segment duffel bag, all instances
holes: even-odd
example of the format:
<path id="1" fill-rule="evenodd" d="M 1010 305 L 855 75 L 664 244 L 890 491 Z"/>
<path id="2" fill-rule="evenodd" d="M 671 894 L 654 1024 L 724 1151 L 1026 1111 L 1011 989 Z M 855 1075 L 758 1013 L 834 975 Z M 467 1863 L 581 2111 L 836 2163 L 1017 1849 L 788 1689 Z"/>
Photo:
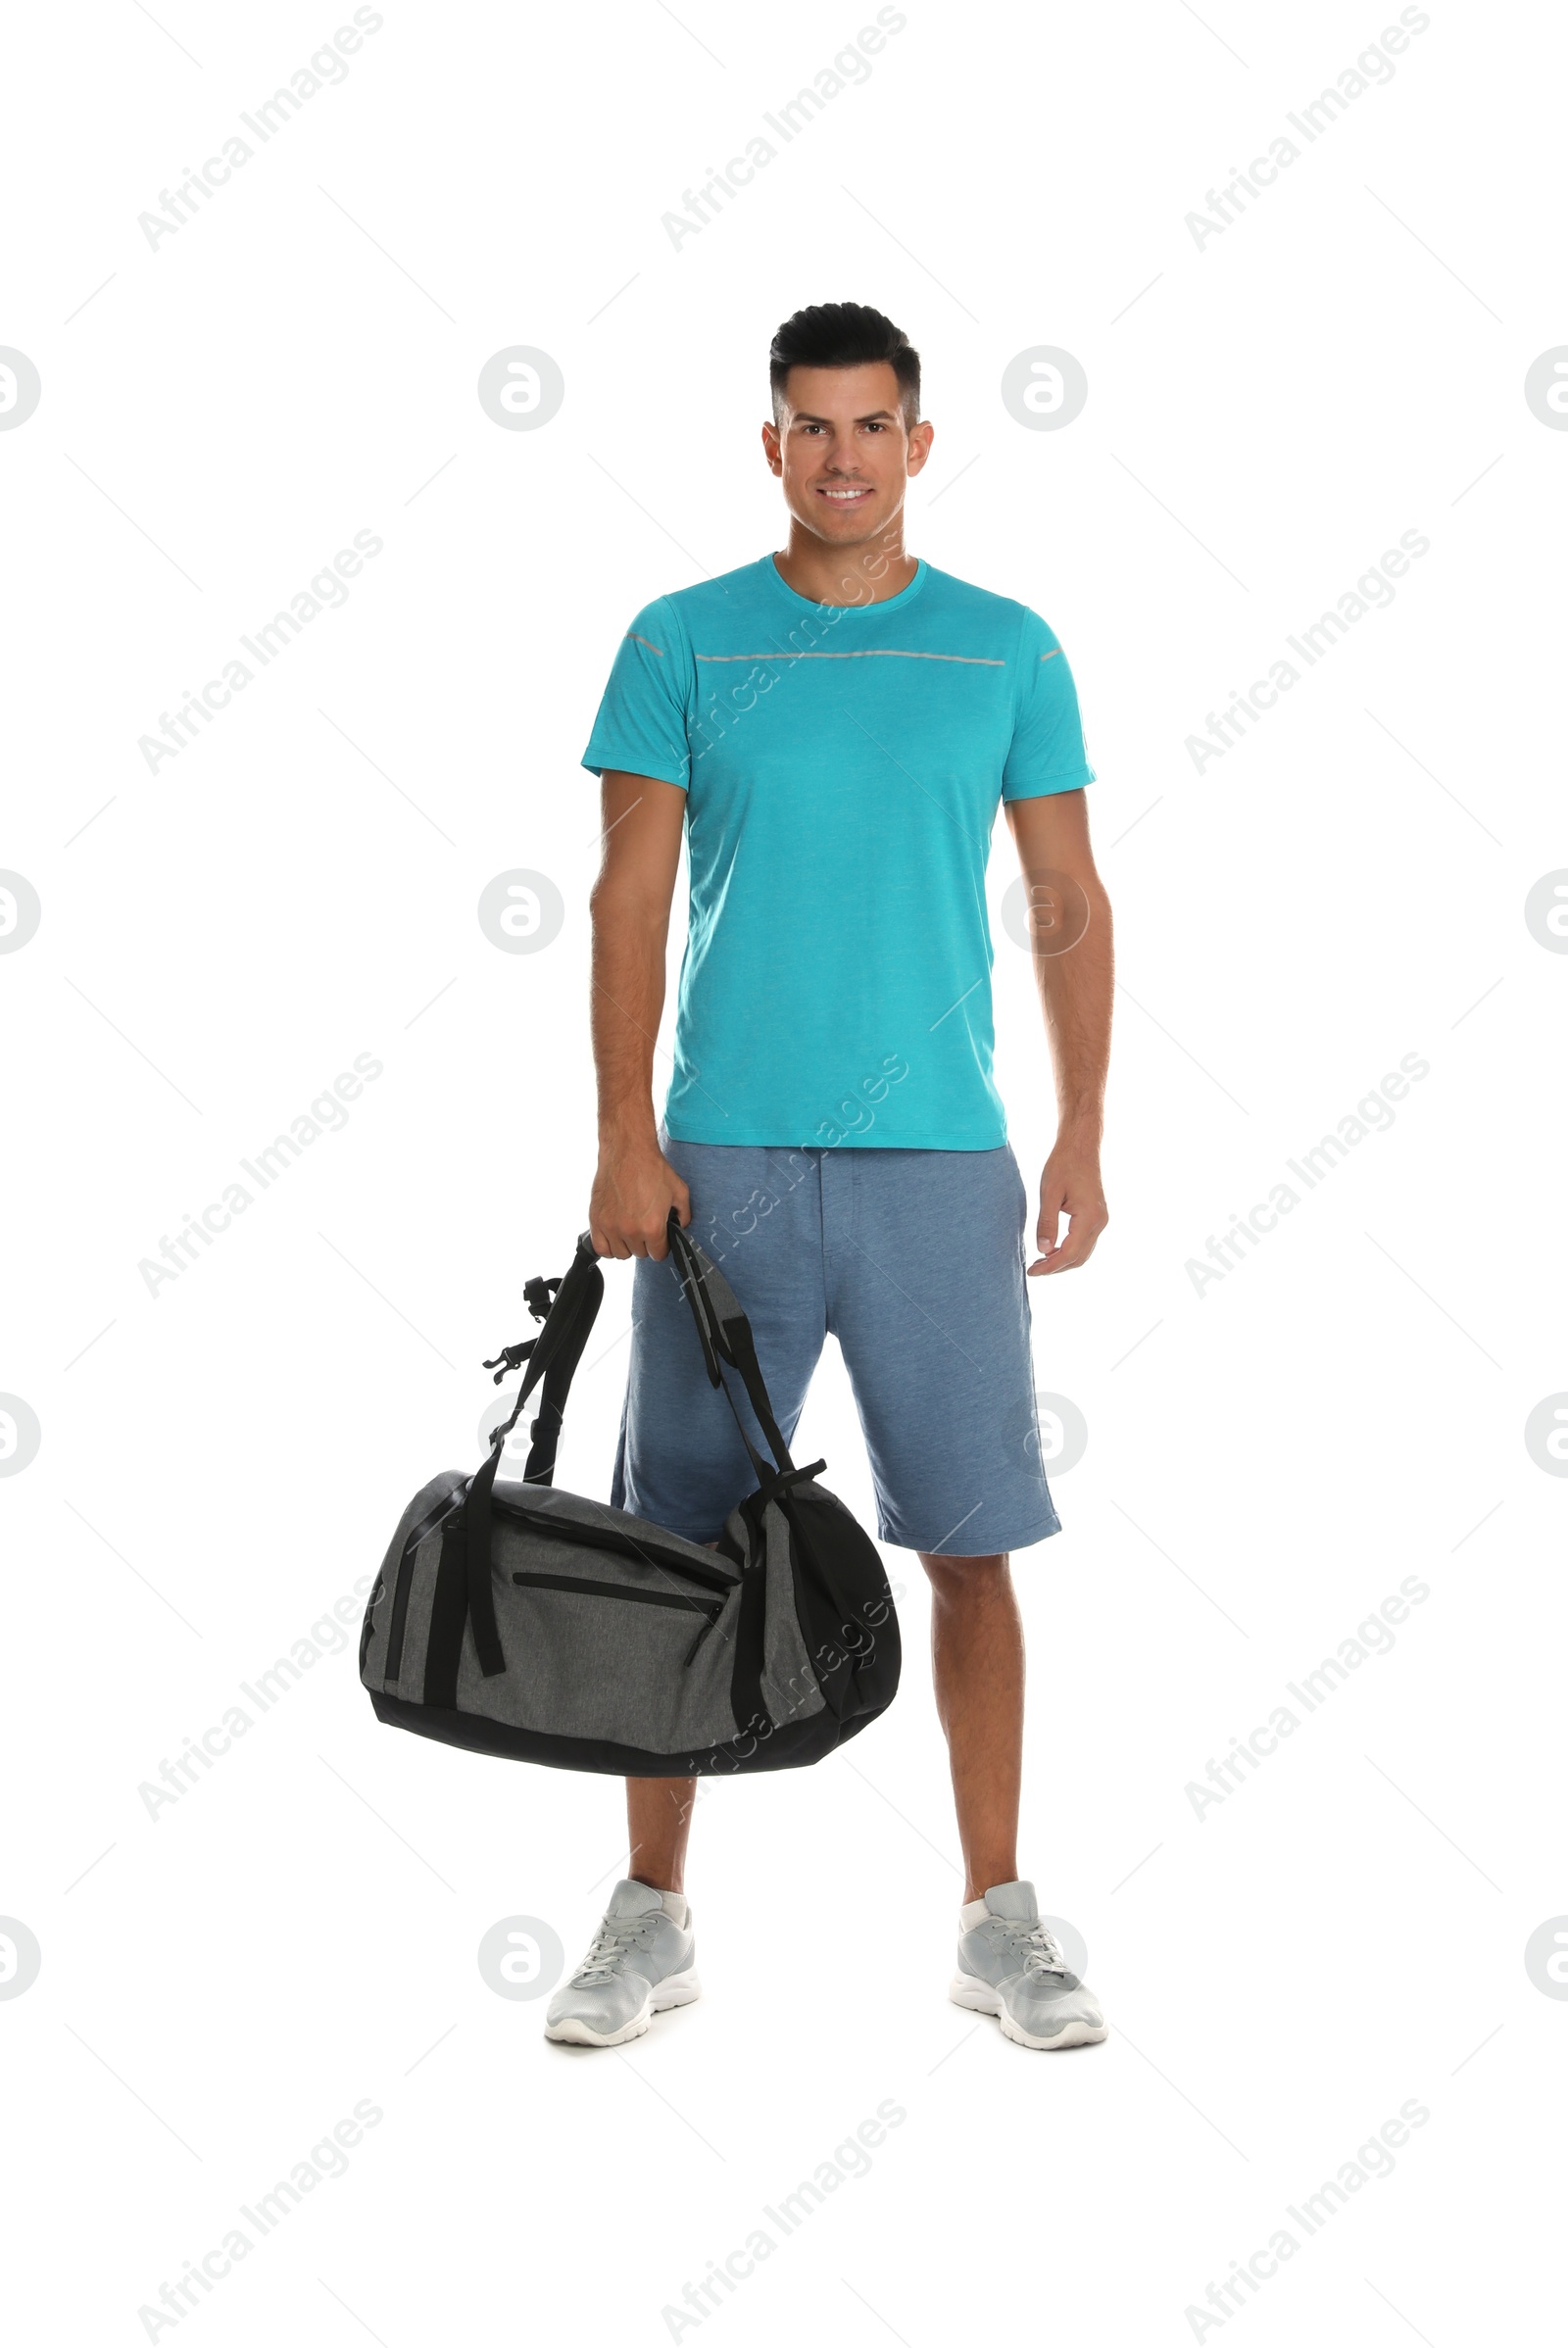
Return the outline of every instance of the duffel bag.
<path id="1" fill-rule="evenodd" d="M 485 1364 L 501 1379 L 527 1364 L 511 1415 L 491 1436 L 488 1456 L 472 1476 L 449 1470 L 423 1486 L 404 1511 L 368 1602 L 360 1647 L 361 1678 L 382 1722 L 471 1750 L 575 1770 L 659 1778 L 766 1770 L 811 1764 L 858 1732 L 894 1699 L 902 1661 L 897 1616 L 880 1554 L 849 1510 L 817 1481 L 825 1461 L 795 1467 L 771 1407 L 748 1322 L 727 1281 L 670 1212 L 669 1259 L 689 1303 L 710 1381 L 730 1402 L 757 1483 L 731 1511 L 713 1549 L 610 1505 L 553 1489 L 555 1462 L 566 1395 L 603 1297 L 604 1276 L 586 1232 L 564 1276 L 526 1283 L 524 1296 L 542 1330 Z M 536 1390 L 539 1395 L 522 1481 L 499 1477 L 504 1442 Z M 757 1450 L 725 1373 L 738 1377 L 772 1460 Z"/>

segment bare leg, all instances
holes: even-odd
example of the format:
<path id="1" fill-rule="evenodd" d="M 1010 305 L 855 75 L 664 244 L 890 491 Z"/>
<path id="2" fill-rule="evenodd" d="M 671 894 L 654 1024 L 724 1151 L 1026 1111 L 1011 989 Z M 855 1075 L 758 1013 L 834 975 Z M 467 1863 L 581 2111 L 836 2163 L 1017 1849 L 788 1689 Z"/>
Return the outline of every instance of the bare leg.
<path id="1" fill-rule="evenodd" d="M 630 1879 L 661 1890 L 683 1892 L 683 1870 L 696 1790 L 695 1779 L 627 1779 L 626 1784 Z M 703 1545 L 715 1549 L 716 1540 Z"/>
<path id="2" fill-rule="evenodd" d="M 682 1892 L 684 1861 L 696 1789 L 696 1779 L 643 1779 L 626 1780 L 629 1856 L 628 1873 L 632 1880 L 660 1890 Z"/>
<path id="3" fill-rule="evenodd" d="M 932 1660 L 937 1708 L 948 1742 L 958 1830 L 965 1862 L 964 1902 L 973 1901 L 993 1885 L 1017 1880 L 1016 1834 L 1020 1795 L 1024 1687 L 1024 1652 L 1021 1621 L 1006 1554 L 956 1557 L 919 1553 L 932 1587 Z"/>

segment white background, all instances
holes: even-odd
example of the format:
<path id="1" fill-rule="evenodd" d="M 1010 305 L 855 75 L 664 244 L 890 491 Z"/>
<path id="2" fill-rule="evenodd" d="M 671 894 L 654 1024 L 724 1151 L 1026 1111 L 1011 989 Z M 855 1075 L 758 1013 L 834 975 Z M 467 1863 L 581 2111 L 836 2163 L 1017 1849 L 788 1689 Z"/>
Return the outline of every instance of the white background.
<path id="1" fill-rule="evenodd" d="M 37 1935 L 40 1976 L 1 2011 L 5 2203 L 26 2252 L 18 2337 L 116 2342 L 363 2098 L 384 2115 L 357 2149 L 160 2340 L 668 2339 L 663 2314 L 887 2098 L 907 2114 L 872 2159 L 684 2338 L 937 2345 L 966 2328 L 1086 2343 L 1191 2339 L 1205 2288 L 1289 2225 L 1298 2251 L 1204 2339 L 1533 2338 L 1563 2184 L 1554 2109 L 1568 2009 L 1526 1977 L 1528 1935 L 1568 1907 L 1560 1808 L 1563 1483 L 1526 1453 L 1526 1414 L 1562 1388 L 1561 957 L 1526 929 L 1526 893 L 1565 863 L 1557 706 L 1565 438 L 1526 407 L 1526 367 L 1562 341 L 1561 25 L 1544 10 L 1439 6 L 1400 57 L 1231 227 L 1199 246 L 1184 220 L 1397 18 L 1374 5 L 908 6 L 906 26 L 719 219 L 674 250 L 660 219 L 844 47 L 872 10 L 629 0 L 564 12 L 393 1 L 352 64 L 156 251 L 138 222 L 343 21 L 304 0 L 258 11 L 98 3 L 13 25 L 3 153 L 11 250 L 0 335 L 40 369 L 38 412 L 1 441 L 10 693 L 1 861 L 39 892 L 38 934 L 0 965 L 11 1138 L 1 1388 L 37 1413 L 38 1456 L 0 1486 L 8 1625 L 4 1911 Z M 915 1561 L 902 1553 L 906 1687 L 888 1720 L 818 1769 L 706 1791 L 690 1873 L 708 1996 L 621 2056 L 548 2049 L 539 2003 L 495 1995 L 475 1952 L 498 1919 L 539 1919 L 575 1961 L 624 1855 L 618 1785 L 458 1754 L 379 1728 L 354 1675 L 355 1631 L 156 1817 L 137 1790 L 371 1573 L 408 1494 L 440 1467 L 475 1464 L 486 1354 L 526 1332 L 521 1280 L 565 1266 L 594 1166 L 586 975 L 596 788 L 577 762 L 620 630 L 641 603 L 782 543 L 783 510 L 759 449 L 770 332 L 808 300 L 881 305 L 920 347 L 936 451 L 908 510 L 913 551 L 1044 612 L 1070 652 L 1100 777 L 1091 800 L 1121 953 L 1106 1174 L 1113 1220 L 1090 1267 L 1036 1294 L 1038 1378 L 1087 1415 L 1088 1453 L 1055 1487 L 1065 1533 L 1017 1561 L 1032 1648 L 1023 1868 L 1086 1938 L 1113 2035 L 1083 2055 L 1031 2058 L 945 2002 L 959 1883 Z M 384 541 L 351 590 L 155 775 L 136 744 L 363 528 Z M 1431 550 L 1246 739 L 1200 774 L 1183 744 L 1409 529 Z M 137 1267 L 363 1052 L 383 1064 L 348 1116 L 156 1296 Z M 1407 1053 L 1431 1073 L 1242 1264 L 1199 1295 L 1186 1267 Z M 1430 1595 L 1253 1776 L 1199 1817 L 1186 1790 L 1410 1575 Z M 1028 1180 L 1051 1145 L 1050 1082 L 1027 963 L 996 919 L 1012 868 L 1004 830 L 992 870 L 1000 1078 Z M 630 1274 L 615 1270 L 563 1445 L 562 1484 L 606 1493 L 624 1369 Z M 474 395 L 483 362 L 514 343 L 552 354 L 567 393 L 546 428 L 500 430 Z M 548 952 L 503 954 L 477 925 L 480 889 L 513 867 L 551 876 L 567 911 Z M 999 397 L 1005 364 L 1037 344 L 1074 353 L 1091 396 L 1069 428 L 1024 430 Z M 837 1356 L 826 1359 L 800 1439 L 862 1515 L 870 1492 Z M 1410 2098 L 1431 2117 L 1311 2239 L 1288 2216 Z"/>

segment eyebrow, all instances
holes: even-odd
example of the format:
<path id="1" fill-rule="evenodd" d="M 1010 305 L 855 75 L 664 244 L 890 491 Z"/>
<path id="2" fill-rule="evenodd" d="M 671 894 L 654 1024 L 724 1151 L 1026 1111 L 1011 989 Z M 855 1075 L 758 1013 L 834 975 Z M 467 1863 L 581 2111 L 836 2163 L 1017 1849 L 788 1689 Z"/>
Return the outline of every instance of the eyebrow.
<path id="1" fill-rule="evenodd" d="M 895 412 L 884 409 L 868 413 L 853 419 L 857 422 L 875 420 L 894 420 Z M 798 422 L 806 421 L 830 424 L 833 420 L 829 417 L 815 415 L 806 412 L 795 412 L 791 420 Z"/>

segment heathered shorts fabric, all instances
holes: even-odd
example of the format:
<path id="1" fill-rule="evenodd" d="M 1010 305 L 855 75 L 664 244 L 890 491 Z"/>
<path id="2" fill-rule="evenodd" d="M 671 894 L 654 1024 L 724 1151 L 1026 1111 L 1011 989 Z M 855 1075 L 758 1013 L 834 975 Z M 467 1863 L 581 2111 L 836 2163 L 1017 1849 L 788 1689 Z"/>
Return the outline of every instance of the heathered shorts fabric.
<path id="1" fill-rule="evenodd" d="M 775 1414 L 790 1443 L 825 1336 L 837 1338 L 854 1392 L 875 1487 L 878 1537 L 895 1545 L 962 1556 L 1022 1549 L 1060 1529 L 1040 1459 L 1025 1265 L 1026 1193 L 1012 1150 L 793 1150 L 682 1142 L 663 1133 L 661 1144 L 691 1191 L 691 1233 L 723 1270 L 749 1319 Z M 710 1387 L 692 1319 L 669 1260 L 635 1263 L 631 1355 L 612 1502 L 693 1540 L 710 1541 L 756 1481 L 725 1399 Z M 760 1453 L 767 1449 L 733 1373 L 726 1373 Z"/>

